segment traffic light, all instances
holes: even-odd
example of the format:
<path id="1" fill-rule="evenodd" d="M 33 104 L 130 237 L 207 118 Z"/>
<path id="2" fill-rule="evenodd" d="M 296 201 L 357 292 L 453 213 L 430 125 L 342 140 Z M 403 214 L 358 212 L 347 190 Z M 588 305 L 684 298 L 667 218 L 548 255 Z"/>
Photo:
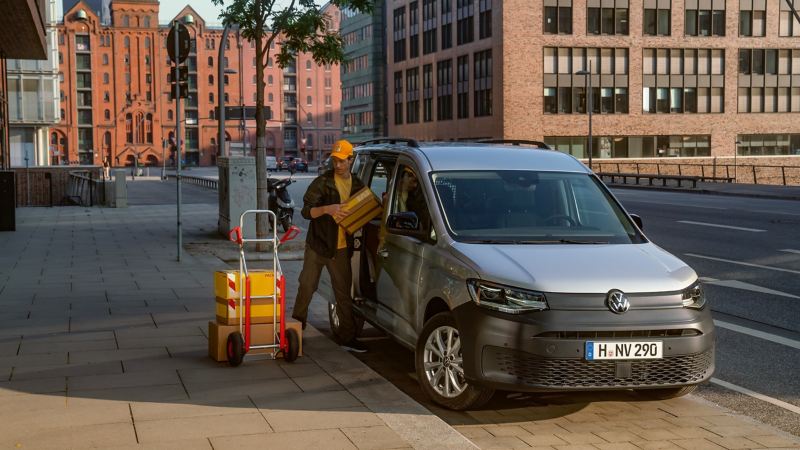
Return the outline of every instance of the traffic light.
<path id="1" fill-rule="evenodd" d="M 172 66 L 170 71 L 171 97 L 174 101 L 176 97 L 176 92 L 179 93 L 179 98 L 184 98 L 188 97 L 188 82 L 189 78 L 187 66 L 180 66 L 176 67 Z"/>

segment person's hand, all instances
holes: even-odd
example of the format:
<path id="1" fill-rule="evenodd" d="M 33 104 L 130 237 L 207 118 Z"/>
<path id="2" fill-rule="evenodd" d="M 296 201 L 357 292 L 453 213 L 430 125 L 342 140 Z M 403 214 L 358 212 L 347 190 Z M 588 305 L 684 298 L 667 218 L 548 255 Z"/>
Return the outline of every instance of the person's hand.
<path id="1" fill-rule="evenodd" d="M 350 212 L 345 209 L 345 204 L 335 204 L 327 206 L 328 210 L 328 214 L 332 216 L 337 223 L 349 215 Z"/>

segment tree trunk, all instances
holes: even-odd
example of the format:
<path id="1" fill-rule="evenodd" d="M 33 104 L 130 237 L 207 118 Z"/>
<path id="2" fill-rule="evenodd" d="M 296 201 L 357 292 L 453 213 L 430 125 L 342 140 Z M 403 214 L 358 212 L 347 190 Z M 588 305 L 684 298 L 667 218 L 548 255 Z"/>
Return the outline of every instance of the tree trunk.
<path id="1" fill-rule="evenodd" d="M 264 49 L 262 45 L 263 37 L 263 32 L 258 32 L 255 41 L 257 63 L 256 68 L 257 90 L 256 113 L 257 130 L 256 135 L 256 168 L 257 210 L 268 210 L 268 189 L 266 159 L 266 119 L 263 114 L 264 104 L 264 67 L 263 63 Z M 267 238 L 269 233 L 269 218 L 267 214 L 257 214 L 256 221 L 256 235 L 258 239 Z M 266 243 L 257 243 L 257 251 L 266 251 L 270 249 Z"/>

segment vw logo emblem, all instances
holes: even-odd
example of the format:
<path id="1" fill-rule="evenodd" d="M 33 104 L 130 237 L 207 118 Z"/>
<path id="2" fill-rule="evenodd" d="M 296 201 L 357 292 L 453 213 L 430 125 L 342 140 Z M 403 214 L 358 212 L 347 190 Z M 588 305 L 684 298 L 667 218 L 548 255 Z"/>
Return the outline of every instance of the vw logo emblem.
<path id="1" fill-rule="evenodd" d="M 608 292 L 606 299 L 606 305 L 610 311 L 616 314 L 622 314 L 628 311 L 630 307 L 630 303 L 626 295 L 622 291 L 618 290 L 612 290 Z"/>

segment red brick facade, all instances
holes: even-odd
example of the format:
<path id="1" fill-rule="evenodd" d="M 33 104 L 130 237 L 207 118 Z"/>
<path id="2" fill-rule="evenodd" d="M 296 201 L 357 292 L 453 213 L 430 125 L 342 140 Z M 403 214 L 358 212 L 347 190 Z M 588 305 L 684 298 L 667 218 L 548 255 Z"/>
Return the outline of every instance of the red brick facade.
<path id="1" fill-rule="evenodd" d="M 140 165 L 160 165 L 164 154 L 169 165 L 169 151 L 164 151 L 162 143 L 175 135 L 175 102 L 171 98 L 168 77 L 171 64 L 167 54 L 166 39 L 169 29 L 158 24 L 159 3 L 154 0 L 115 0 L 111 6 L 112 26 L 103 26 L 95 13 L 81 1 L 65 13 L 63 23 L 59 24 L 62 122 L 51 129 L 51 142 L 60 152 L 58 163 L 102 164 L 103 158 L 109 158 L 112 165 L 132 165 L 136 157 Z M 265 105 L 272 109 L 272 117 L 267 123 L 267 152 L 278 156 L 285 154 L 317 158 L 339 137 L 341 126 L 340 108 L 341 98 L 339 67 L 320 67 L 306 54 L 297 57 L 296 74 L 290 69 L 282 70 L 275 64 L 265 70 Z M 195 23 L 188 28 L 195 39 L 195 51 L 190 57 L 190 98 L 182 103 L 182 128 L 186 134 L 184 150 L 187 164 L 214 165 L 218 153 L 217 146 L 218 122 L 213 114 L 218 102 L 218 78 L 218 52 L 221 44 L 222 29 L 208 27 L 195 11 L 188 6 L 174 19 L 182 19 L 191 13 Z M 231 31 L 225 53 L 227 68 L 237 72 L 226 74 L 227 106 L 255 106 L 255 47 Z M 227 120 L 226 133 L 230 142 L 223 152 L 241 152 L 245 139 L 247 151 L 255 152 L 256 124 L 251 119 L 243 129 L 241 121 Z M 339 13 L 335 6 L 327 6 L 334 27 L 338 28 Z M 279 47 L 279 42 L 271 53 L 272 61 Z"/>

